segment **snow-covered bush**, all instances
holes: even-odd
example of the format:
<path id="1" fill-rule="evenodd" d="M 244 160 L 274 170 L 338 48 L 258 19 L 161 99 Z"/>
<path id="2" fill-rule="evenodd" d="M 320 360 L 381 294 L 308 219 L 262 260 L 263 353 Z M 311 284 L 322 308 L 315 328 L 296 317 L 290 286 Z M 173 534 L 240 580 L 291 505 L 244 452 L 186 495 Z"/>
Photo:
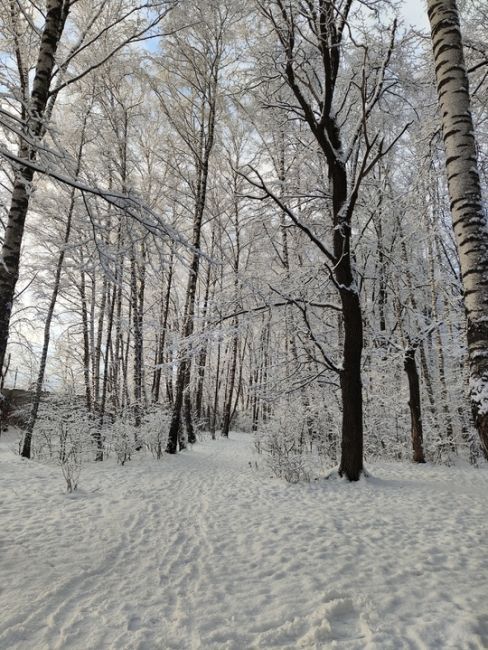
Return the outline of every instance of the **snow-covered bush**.
<path id="1" fill-rule="evenodd" d="M 42 462 L 58 465 L 66 482 L 67 491 L 72 492 L 77 489 L 82 468 L 84 462 L 92 457 L 94 446 L 94 423 L 78 398 L 73 395 L 56 395 L 48 398 L 41 402 L 32 440 L 32 456 Z"/>
<path id="2" fill-rule="evenodd" d="M 110 430 L 111 448 L 115 453 L 118 463 L 123 466 L 126 462 L 130 460 L 136 448 L 136 438 L 134 425 L 127 421 L 123 420 L 119 420 L 113 424 Z"/>
<path id="3" fill-rule="evenodd" d="M 79 438 L 83 454 L 88 457 L 91 453 L 94 445 L 93 439 L 94 423 L 84 406 L 75 395 L 59 395 L 49 397 L 41 402 L 32 440 L 32 456 L 38 460 L 45 462 L 58 462 L 64 455 L 66 450 Z"/>
<path id="4" fill-rule="evenodd" d="M 256 451 L 263 455 L 267 466 L 276 477 L 281 478 L 291 483 L 310 480 L 312 476 L 321 471 L 324 446 L 319 438 L 314 415 L 303 403 L 294 403 L 290 402 L 276 408 L 276 415 L 264 425 L 255 433 L 254 440 Z"/>
<path id="5" fill-rule="evenodd" d="M 59 451 L 59 463 L 66 483 L 68 494 L 77 490 L 83 463 L 85 436 L 83 430 L 69 422 L 59 422 L 59 440 L 60 444 Z"/>
<path id="6" fill-rule="evenodd" d="M 141 443 L 148 449 L 155 458 L 160 459 L 162 456 L 166 447 L 168 432 L 170 424 L 171 413 L 161 408 L 154 408 L 145 412 L 139 435 Z"/>
<path id="7" fill-rule="evenodd" d="M 288 432 L 280 428 L 276 429 L 272 426 L 267 426 L 261 437 L 261 442 L 260 446 L 261 452 L 265 454 L 267 465 L 272 472 L 276 477 L 285 479 L 287 482 L 294 483 L 304 480 L 309 480 L 310 477 L 307 470 L 306 461 L 303 451 L 300 447 L 293 433 Z"/>

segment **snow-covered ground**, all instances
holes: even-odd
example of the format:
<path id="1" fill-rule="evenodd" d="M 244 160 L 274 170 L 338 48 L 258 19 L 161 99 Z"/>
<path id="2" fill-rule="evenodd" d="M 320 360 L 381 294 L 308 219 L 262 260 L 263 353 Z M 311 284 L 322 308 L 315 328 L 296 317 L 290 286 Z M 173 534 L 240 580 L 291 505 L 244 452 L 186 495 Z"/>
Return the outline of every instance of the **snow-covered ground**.
<path id="1" fill-rule="evenodd" d="M 13 443 L 0 442 L 0 649 L 5 650 L 78 649 L 82 650 L 261 649 L 449 649 L 488 649 L 488 564 L 487 559 L 488 471 L 482 470 L 380 463 L 369 468 L 374 477 L 353 485 L 340 481 L 318 481 L 311 484 L 287 485 L 249 467 L 252 450 L 249 436 L 235 433 L 230 441 L 205 442 L 176 457 L 157 461 L 141 455 L 123 468 L 110 461 L 87 466 L 81 476 L 81 491 L 75 498 L 63 494 L 63 480 L 59 469 L 21 460 L 12 453 Z"/>

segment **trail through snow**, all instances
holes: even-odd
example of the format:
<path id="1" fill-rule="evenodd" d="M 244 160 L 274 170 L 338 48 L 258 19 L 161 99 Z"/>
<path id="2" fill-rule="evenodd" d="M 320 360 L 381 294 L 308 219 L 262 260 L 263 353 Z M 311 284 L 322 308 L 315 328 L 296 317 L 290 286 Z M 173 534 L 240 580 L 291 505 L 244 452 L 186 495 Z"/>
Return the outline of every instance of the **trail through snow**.
<path id="1" fill-rule="evenodd" d="M 318 481 L 308 485 L 287 485 L 251 469 L 251 437 L 234 433 L 231 440 L 207 441 L 182 454 L 159 462 L 141 455 L 123 468 L 111 462 L 86 466 L 81 477 L 82 492 L 73 498 L 64 494 L 60 469 L 20 460 L 4 441 L 0 446 L 0 649 L 5 650 L 176 650 L 317 649 L 364 650 L 440 649 L 475 650 L 488 648 L 487 496 L 488 470 L 375 463 L 370 469 L 374 477 L 353 485 L 340 481 Z"/>

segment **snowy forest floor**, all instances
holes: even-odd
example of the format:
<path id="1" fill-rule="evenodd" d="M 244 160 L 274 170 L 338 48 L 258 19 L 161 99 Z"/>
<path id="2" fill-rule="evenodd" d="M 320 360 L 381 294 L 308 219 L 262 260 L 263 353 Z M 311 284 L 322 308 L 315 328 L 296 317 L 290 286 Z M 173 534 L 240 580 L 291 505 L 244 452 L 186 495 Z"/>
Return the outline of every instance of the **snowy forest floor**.
<path id="1" fill-rule="evenodd" d="M 369 466 L 371 477 L 353 485 L 337 480 L 290 485 L 251 469 L 252 447 L 250 435 L 233 434 L 230 440 L 206 441 L 175 457 L 157 461 L 141 454 L 123 468 L 111 461 L 86 465 L 81 476 L 81 489 L 74 497 L 63 494 L 63 480 L 59 468 L 23 461 L 13 454 L 14 441 L 0 438 L 0 649 L 42 650 L 46 649 L 119 650 L 220 649 L 225 650 L 318 648 L 400 650 L 404 648 L 479 649 L 488 647 L 488 573 L 486 561 L 488 470 L 380 463 Z"/>

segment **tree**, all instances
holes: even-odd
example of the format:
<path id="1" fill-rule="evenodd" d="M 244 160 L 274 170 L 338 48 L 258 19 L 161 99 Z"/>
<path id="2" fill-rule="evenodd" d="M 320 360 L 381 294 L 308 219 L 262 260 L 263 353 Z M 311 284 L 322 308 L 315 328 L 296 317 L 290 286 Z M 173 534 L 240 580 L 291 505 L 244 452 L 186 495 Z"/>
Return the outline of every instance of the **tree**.
<path id="1" fill-rule="evenodd" d="M 70 0 L 47 0 L 45 19 L 42 31 L 36 67 L 30 97 L 28 93 L 28 76 L 20 47 L 16 43 L 16 54 L 23 95 L 29 102 L 22 102 L 21 113 L 22 130 L 19 140 L 19 158 L 26 161 L 36 161 L 38 143 L 43 137 L 45 129 L 45 114 L 48 105 L 57 49 L 63 32 L 70 8 Z M 0 267 L 0 372 L 2 372 L 9 333 L 9 328 L 15 289 L 19 275 L 20 253 L 34 174 L 33 168 L 29 166 L 21 166 L 16 170 L 10 206 L 1 253 L 2 263 Z"/>
<path id="2" fill-rule="evenodd" d="M 467 322 L 467 334 L 470 368 L 470 394 L 472 410 L 484 453 L 488 459 L 488 230 L 486 215 L 483 206 L 469 88 L 469 81 L 464 60 L 463 43 L 456 0 L 428 0 L 428 7 L 440 112 L 446 156 L 446 168 L 452 221 L 456 239 L 464 291 L 464 300 Z"/>
<path id="3" fill-rule="evenodd" d="M 185 347 L 178 365 L 172 416 L 166 451 L 171 454 L 176 453 L 179 440 L 180 446 L 184 445 L 181 428 L 183 414 L 189 443 L 195 442 L 196 436 L 192 418 L 192 402 L 189 394 L 192 364 L 190 339 L 194 331 L 195 305 L 200 265 L 203 220 L 206 207 L 210 162 L 215 140 L 216 119 L 219 101 L 222 66 L 225 62 L 228 29 L 236 17 L 236 10 L 230 2 L 226 5 L 218 0 L 212 0 L 195 8 L 194 15 L 195 24 L 188 30 L 173 37 L 174 43 L 165 55 L 175 65 L 169 74 L 174 78 L 163 91 L 158 93 L 169 121 L 192 155 L 194 195 L 193 218 L 191 241 L 193 248 L 190 262 L 181 332 L 181 337 Z"/>
<path id="4" fill-rule="evenodd" d="M 143 3 L 135 7 L 126 0 L 103 0 L 95 7 L 89 7 L 84 15 L 81 8 L 75 21 L 66 29 L 69 15 L 78 9 L 77 0 L 47 0 L 45 13 L 33 3 L 24 8 L 19 0 L 10 0 L 8 10 L 10 15 L 13 47 L 12 57 L 15 61 L 18 87 L 11 90 L 12 103 L 16 104 L 17 114 L 1 110 L 2 124 L 18 136 L 18 153 L 10 159 L 15 161 L 15 174 L 2 246 L 0 272 L 0 373 L 3 368 L 8 340 L 11 315 L 19 273 L 20 255 L 26 219 L 32 194 L 36 165 L 60 92 L 103 65 L 128 44 L 148 38 L 173 6 L 165 0 Z M 29 47 L 24 47 L 21 36 L 23 31 L 32 32 L 35 40 L 39 34 L 38 51 L 31 91 L 29 77 Z M 74 70 L 87 52 L 95 52 L 97 42 L 104 40 L 100 58 L 90 58 L 80 70 Z M 61 39 L 67 33 L 73 40 L 68 51 L 59 56 Z M 36 29 L 36 20 L 43 19 L 41 30 Z"/>
<path id="5" fill-rule="evenodd" d="M 351 90 L 359 86 L 351 81 L 344 92 L 341 82 L 341 58 L 350 25 L 350 14 L 353 2 L 321 0 L 300 3 L 275 1 L 258 3 L 262 13 L 272 27 L 282 56 L 275 64 L 292 97 L 277 98 L 275 105 L 298 116 L 308 127 L 327 169 L 328 187 L 321 190 L 331 196 L 329 206 L 332 222 L 332 248 L 328 247 L 265 183 L 260 174 L 253 184 L 265 192 L 287 216 L 295 226 L 305 232 L 321 253 L 323 262 L 329 269 L 331 279 L 340 296 L 343 331 L 342 363 L 334 364 L 322 348 L 322 355 L 330 369 L 339 375 L 342 401 L 342 452 L 339 473 L 352 481 L 358 480 L 363 470 L 363 416 L 361 366 L 363 346 L 363 324 L 352 240 L 352 221 L 362 181 L 391 146 L 386 146 L 384 137 L 369 132 L 368 119 L 383 93 L 386 73 L 393 48 L 395 24 L 382 61 L 370 62 L 366 46 L 357 101 L 360 107 L 359 115 L 355 114 Z"/>

